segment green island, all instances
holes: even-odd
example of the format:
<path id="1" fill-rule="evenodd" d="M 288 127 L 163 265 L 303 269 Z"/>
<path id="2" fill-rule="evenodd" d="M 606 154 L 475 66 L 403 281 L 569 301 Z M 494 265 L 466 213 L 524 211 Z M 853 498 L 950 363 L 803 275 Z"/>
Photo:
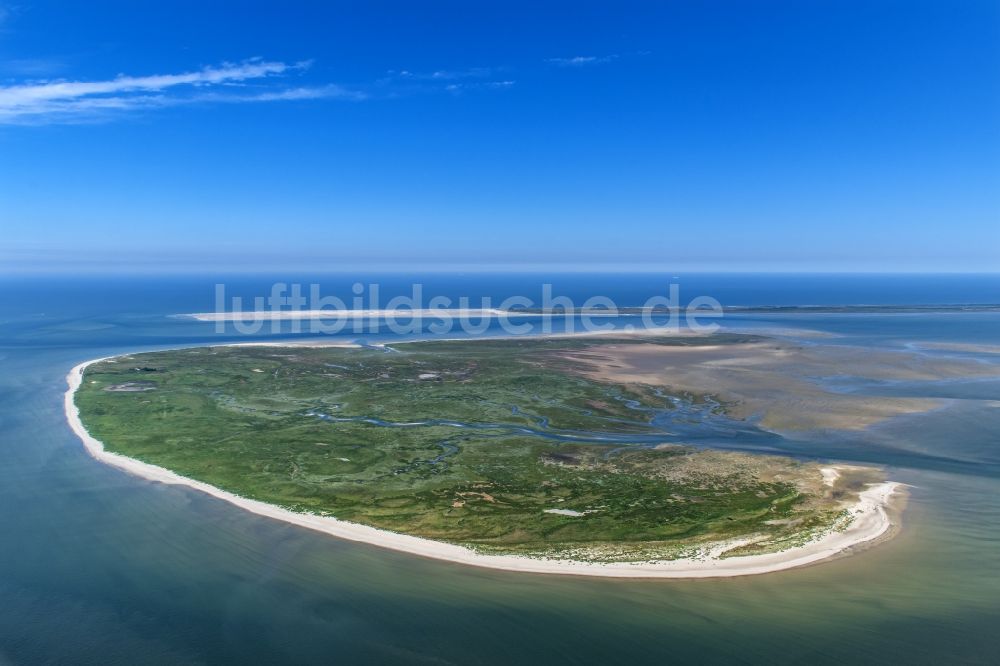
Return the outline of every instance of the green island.
<path id="1" fill-rule="evenodd" d="M 846 525 L 845 502 L 854 498 L 872 474 L 860 469 L 843 474 L 834 489 L 818 465 L 781 457 L 696 448 L 681 442 L 686 429 L 740 423 L 727 415 L 727 404 L 710 395 L 673 392 L 661 386 L 603 381 L 577 371 L 567 352 L 601 353 L 636 345 L 741 344 L 748 336 L 718 335 L 693 343 L 682 338 L 652 337 L 411 342 L 391 347 L 218 346 L 136 354 L 96 362 L 87 367 L 75 399 L 84 427 L 110 451 L 161 467 L 249 499 L 409 535 L 465 546 L 479 553 L 604 562 L 636 562 L 697 556 L 707 545 L 727 543 L 719 557 L 781 551 Z"/>

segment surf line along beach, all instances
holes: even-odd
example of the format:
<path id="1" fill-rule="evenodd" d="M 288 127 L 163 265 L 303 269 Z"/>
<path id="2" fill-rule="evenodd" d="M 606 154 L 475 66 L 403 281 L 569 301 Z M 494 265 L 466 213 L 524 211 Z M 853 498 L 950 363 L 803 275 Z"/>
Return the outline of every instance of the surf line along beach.
<path id="1" fill-rule="evenodd" d="M 383 530 L 330 517 L 290 511 L 281 507 L 237 495 L 196 480 L 184 477 L 167 469 L 105 450 L 104 445 L 85 429 L 74 400 L 75 393 L 82 383 L 84 372 L 88 366 L 111 357 L 85 361 L 73 367 L 67 376 L 68 388 L 64 396 L 65 416 L 71 428 L 83 443 L 87 452 L 97 460 L 150 481 L 190 487 L 258 515 L 279 520 L 344 539 L 453 563 L 516 572 L 625 578 L 702 578 L 742 576 L 769 573 L 816 563 L 886 536 L 894 524 L 887 510 L 893 498 L 901 494 L 902 485 L 895 482 L 871 484 L 859 494 L 858 501 L 847 508 L 852 518 L 847 528 L 828 532 L 809 542 L 779 552 L 721 558 L 720 554 L 741 544 L 737 542 L 718 543 L 706 548 L 697 557 L 649 562 L 604 563 L 481 554 L 465 547 Z"/>

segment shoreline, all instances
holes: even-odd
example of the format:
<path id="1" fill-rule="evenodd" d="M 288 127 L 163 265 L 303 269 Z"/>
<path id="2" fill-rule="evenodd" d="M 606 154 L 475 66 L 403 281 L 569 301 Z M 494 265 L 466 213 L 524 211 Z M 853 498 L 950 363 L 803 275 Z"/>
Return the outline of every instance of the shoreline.
<path id="1" fill-rule="evenodd" d="M 362 335 L 349 342 L 334 341 L 325 343 L 319 335 L 275 341 L 228 342 L 205 345 L 193 345 L 193 347 L 218 347 L 257 346 L 319 348 L 381 348 L 412 344 L 446 342 L 502 341 L 520 339 L 536 340 L 545 339 L 565 339 L 599 337 L 652 337 L 661 336 L 681 338 L 706 338 L 713 334 L 669 327 L 637 328 L 627 329 L 605 329 L 594 331 L 573 331 L 545 332 L 505 335 L 489 335 L 470 337 L 403 338 L 396 340 L 363 344 L 354 340 L 363 339 Z M 732 331 L 721 331 L 727 333 Z"/>
<path id="2" fill-rule="evenodd" d="M 512 311 L 495 308 L 462 309 L 448 308 L 400 308 L 396 309 L 334 309 L 312 310 L 269 310 L 184 313 L 173 316 L 207 322 L 246 322 L 284 320 L 379 318 L 433 318 L 446 319 L 460 317 L 503 317 L 518 316 L 525 317 L 544 316 L 539 313 Z"/>
<path id="3" fill-rule="evenodd" d="M 84 370 L 92 364 L 112 358 L 118 355 L 89 360 L 74 366 L 66 377 L 68 388 L 64 395 L 64 410 L 67 421 L 89 455 L 96 460 L 147 480 L 173 485 L 183 485 L 227 502 L 252 513 L 327 534 L 338 538 L 452 563 L 514 572 L 620 578 L 697 578 L 730 577 L 770 573 L 804 566 L 846 554 L 858 546 L 880 540 L 890 533 L 894 523 L 886 510 L 893 496 L 899 494 L 902 484 L 895 482 L 876 483 L 860 493 L 858 502 L 849 509 L 855 518 L 846 529 L 829 533 L 804 545 L 773 553 L 717 559 L 683 559 L 638 563 L 599 563 L 543 559 L 512 555 L 486 555 L 477 553 L 463 546 L 387 531 L 330 517 L 294 512 L 265 502 L 245 498 L 202 482 L 184 477 L 167 469 L 105 450 L 103 443 L 90 435 L 83 425 L 73 396 L 81 384 Z"/>

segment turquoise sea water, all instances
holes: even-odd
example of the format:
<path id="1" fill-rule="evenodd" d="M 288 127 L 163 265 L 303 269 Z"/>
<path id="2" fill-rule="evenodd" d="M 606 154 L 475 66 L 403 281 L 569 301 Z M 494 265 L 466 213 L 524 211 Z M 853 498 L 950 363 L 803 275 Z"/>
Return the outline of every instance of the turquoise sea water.
<path id="1" fill-rule="evenodd" d="M 855 380 L 849 368 L 835 388 L 875 395 L 929 396 L 945 400 L 935 411 L 890 420 L 861 433 L 768 440 L 766 447 L 798 455 L 886 465 L 891 477 L 913 485 L 900 536 L 863 554 L 812 567 L 758 577 L 692 581 L 618 581 L 515 574 L 466 568 L 349 543 L 251 515 L 191 490 L 152 484 L 89 459 L 62 419 L 65 372 L 82 360 L 115 353 L 247 339 L 207 324 L 167 316 L 214 309 L 214 283 L 224 281 L 231 294 L 265 295 L 272 281 L 320 283 L 347 298 L 353 281 L 379 282 L 386 296 L 406 292 L 417 278 L 430 296 L 539 296 L 542 281 L 578 301 L 600 293 L 623 305 L 638 305 L 673 281 L 681 283 L 682 299 L 710 294 L 726 305 L 1000 304 L 1000 278 L 979 276 L 649 276 L 282 276 L 217 278 L 7 278 L 0 290 L 0 663 L 419 663 L 450 664 L 728 663 L 996 663 L 1000 645 L 1000 421 L 1000 381 L 970 380 L 876 383 Z M 875 348 L 914 349 L 1000 365 L 1000 311 L 896 313 L 890 308 L 876 313 L 729 313 L 721 320 L 728 329 L 779 330 L 807 344 L 817 338 L 788 329 L 833 333 L 824 342 Z M 737 434 L 705 442 L 730 448 L 762 448 L 761 440 Z M 936 349 L 926 343 L 963 343 L 965 351 Z M 372 342 L 394 339 L 385 331 L 363 336 Z"/>

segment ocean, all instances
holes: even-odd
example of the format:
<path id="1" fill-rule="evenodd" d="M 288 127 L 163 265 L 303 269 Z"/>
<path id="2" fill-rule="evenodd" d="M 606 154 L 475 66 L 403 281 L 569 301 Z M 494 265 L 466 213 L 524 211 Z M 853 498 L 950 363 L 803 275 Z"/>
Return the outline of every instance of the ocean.
<path id="1" fill-rule="evenodd" d="M 725 330 L 769 332 L 803 344 L 824 343 L 954 356 L 1000 365 L 1000 308 L 969 307 L 1000 304 L 1000 275 L 737 275 L 571 274 L 289 275 L 169 276 L 25 276 L 0 278 L 0 639 L 0 663 L 198 664 L 243 663 L 585 664 L 594 663 L 997 663 L 1000 619 L 1000 381 L 995 379 L 865 382 L 850 368 L 832 381 L 839 390 L 879 395 L 938 398 L 943 405 L 927 412 L 894 418 L 860 432 L 742 440 L 737 437 L 707 445 L 884 466 L 891 478 L 912 486 L 899 536 L 864 553 L 806 568 L 747 578 L 680 581 L 607 580 L 518 574 L 468 568 L 349 543 L 249 514 L 192 490 L 137 479 L 90 459 L 63 419 L 62 402 L 67 370 L 83 360 L 126 352 L 239 341 L 305 338 L 288 324 L 251 334 L 171 315 L 215 310 L 218 283 L 229 297 L 267 296 L 275 283 L 312 285 L 347 302 L 376 283 L 382 303 L 421 284 L 425 295 L 497 304 L 514 295 L 540 302 L 544 285 L 577 304 L 600 294 L 622 307 L 638 306 L 678 285 L 682 304 L 707 295 L 728 309 L 718 322 Z M 390 343 L 401 336 L 384 328 L 337 334 L 347 340 Z M 624 315 L 606 320 L 618 327 L 635 321 Z M 823 306 L 804 310 L 770 310 L 782 306 Z M 491 325 L 481 335 L 504 334 Z"/>

